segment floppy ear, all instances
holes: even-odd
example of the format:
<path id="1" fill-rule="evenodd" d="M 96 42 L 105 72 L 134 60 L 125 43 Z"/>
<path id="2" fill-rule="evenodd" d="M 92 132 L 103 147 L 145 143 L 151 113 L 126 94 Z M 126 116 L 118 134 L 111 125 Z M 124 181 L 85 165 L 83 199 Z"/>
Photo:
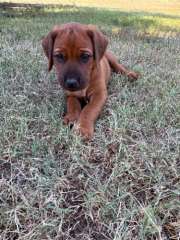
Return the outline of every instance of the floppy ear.
<path id="1" fill-rule="evenodd" d="M 91 25 L 88 25 L 88 28 L 87 33 L 89 36 L 92 42 L 93 46 L 93 55 L 96 62 L 99 62 L 100 60 L 103 56 L 106 50 L 108 43 L 108 41 L 104 34 L 98 30 L 95 26 Z"/>
<path id="2" fill-rule="evenodd" d="M 48 70 L 49 72 L 52 68 L 53 64 L 53 53 L 54 41 L 57 35 L 58 31 L 58 27 L 55 26 L 51 32 L 49 32 L 49 34 L 45 37 L 42 39 L 42 46 L 45 54 L 49 61 L 48 66 Z"/>

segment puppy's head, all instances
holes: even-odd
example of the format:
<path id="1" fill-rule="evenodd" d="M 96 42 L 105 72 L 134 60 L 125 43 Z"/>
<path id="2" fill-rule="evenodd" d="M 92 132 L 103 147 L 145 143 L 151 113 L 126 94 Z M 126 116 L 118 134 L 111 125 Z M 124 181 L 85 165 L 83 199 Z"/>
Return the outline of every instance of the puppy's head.
<path id="1" fill-rule="evenodd" d="M 81 90 L 87 87 L 91 77 L 92 70 L 97 67 L 99 62 L 103 56 L 105 52 L 108 42 L 104 35 L 94 27 L 89 25 L 84 25 L 77 23 L 69 23 L 59 26 L 55 26 L 51 32 L 47 36 L 43 38 L 42 43 L 43 48 L 45 54 L 49 61 L 48 70 L 50 71 L 54 64 L 57 74 L 58 80 L 63 88 L 70 91 L 76 91 Z"/>

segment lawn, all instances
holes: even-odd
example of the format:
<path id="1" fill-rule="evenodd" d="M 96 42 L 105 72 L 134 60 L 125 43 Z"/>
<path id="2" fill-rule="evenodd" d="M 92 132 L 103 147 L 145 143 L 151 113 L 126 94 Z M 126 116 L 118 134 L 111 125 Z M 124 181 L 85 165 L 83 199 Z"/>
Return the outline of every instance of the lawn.
<path id="1" fill-rule="evenodd" d="M 47 240 L 51 239 L 56 240 L 167 240 L 172 239 L 176 240 L 180 238 L 180 150 L 179 146 L 180 134 L 180 103 L 179 99 L 180 87 L 180 17 L 173 11 L 167 14 L 160 14 L 141 11 L 135 12 L 127 12 L 120 10 L 99 9 L 73 6 L 36 8 L 10 9 L 3 6 L 0 16 L 0 195 L 0 240 Z M 100 117 L 96 124 L 94 140 L 85 143 L 69 129 L 62 124 L 62 117 L 64 113 L 65 105 L 63 92 L 56 80 L 54 72 L 47 74 L 47 62 L 41 47 L 41 39 L 51 28 L 54 24 L 74 21 L 96 24 L 110 39 L 109 47 L 123 64 L 131 69 L 141 72 L 141 78 L 135 83 L 129 83 L 123 75 L 113 75 L 110 82 L 108 100 Z"/>
<path id="2" fill-rule="evenodd" d="M 28 3 L 31 4 L 55 4 L 68 5 L 80 7 L 90 7 L 88 6 L 99 8 L 110 9 L 114 9 L 124 11 L 139 11 L 159 13 L 164 13 L 173 15 L 175 14 L 180 15 L 180 1 L 178 0 L 97 0 L 45 0 L 10 0 L 4 1 L 6 0 L 0 0 L 0 3 L 3 2 Z"/>

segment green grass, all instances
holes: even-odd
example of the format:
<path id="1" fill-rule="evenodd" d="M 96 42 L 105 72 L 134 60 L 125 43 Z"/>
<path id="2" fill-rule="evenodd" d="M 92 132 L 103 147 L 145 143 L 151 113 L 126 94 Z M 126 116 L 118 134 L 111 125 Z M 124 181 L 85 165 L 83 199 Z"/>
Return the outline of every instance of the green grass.
<path id="1" fill-rule="evenodd" d="M 54 4 L 54 5 L 58 4 L 67 6 L 84 7 L 89 7 L 102 8 L 110 10 L 110 9 L 124 11 L 142 11 L 150 13 L 154 12 L 155 13 L 163 13 L 175 15 L 174 14 L 180 15 L 180 4 L 179 0 L 137 0 L 111 0 L 113 1 L 107 0 L 55 0 L 45 0 L 41 1 L 35 0 L 4 0 L 0 0 L 0 4 L 2 2 L 9 2 L 33 4 Z"/>
<path id="2" fill-rule="evenodd" d="M 180 131 L 179 127 L 180 106 L 179 101 L 180 57 L 179 18 L 175 16 L 145 13 L 128 13 L 124 12 L 72 7 L 50 8 L 22 10 L 14 9 L 5 9 L 1 12 L 0 21 L 0 137 L 0 239 L 4 240 L 11 239 L 31 240 L 48 239 L 81 239 L 104 240 L 108 239 L 123 240 L 178 239 L 180 230 L 180 204 L 179 147 Z M 55 24 L 71 21 L 77 21 L 96 24 L 107 34 L 110 40 L 109 48 L 113 51 L 122 63 L 132 69 L 140 71 L 143 76 L 135 83 L 129 83 L 125 77 L 118 75 L 112 75 L 109 87 L 109 96 L 105 107 L 96 125 L 95 138 L 88 143 L 84 143 L 61 123 L 65 105 L 63 92 L 56 80 L 54 72 L 47 74 L 47 61 L 43 53 L 40 40 L 51 28 Z"/>

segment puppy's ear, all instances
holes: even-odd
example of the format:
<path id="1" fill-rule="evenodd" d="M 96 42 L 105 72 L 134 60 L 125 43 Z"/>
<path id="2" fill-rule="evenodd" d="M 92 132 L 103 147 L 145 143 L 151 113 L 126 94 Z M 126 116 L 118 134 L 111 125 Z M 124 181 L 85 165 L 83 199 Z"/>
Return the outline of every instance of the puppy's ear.
<path id="1" fill-rule="evenodd" d="M 42 39 L 42 46 L 45 54 L 48 59 L 49 63 L 48 64 L 48 70 L 49 72 L 52 68 L 53 64 L 53 53 L 54 41 L 58 33 L 59 29 L 58 25 L 57 27 L 56 25 L 50 33 L 49 31 L 49 34 L 45 37 Z"/>
<path id="2" fill-rule="evenodd" d="M 103 56 L 106 50 L 108 43 L 108 41 L 104 34 L 98 30 L 95 26 L 91 25 L 88 25 L 87 33 L 91 40 L 93 45 L 93 52 L 94 58 L 96 62 L 99 62 L 100 60 Z"/>

